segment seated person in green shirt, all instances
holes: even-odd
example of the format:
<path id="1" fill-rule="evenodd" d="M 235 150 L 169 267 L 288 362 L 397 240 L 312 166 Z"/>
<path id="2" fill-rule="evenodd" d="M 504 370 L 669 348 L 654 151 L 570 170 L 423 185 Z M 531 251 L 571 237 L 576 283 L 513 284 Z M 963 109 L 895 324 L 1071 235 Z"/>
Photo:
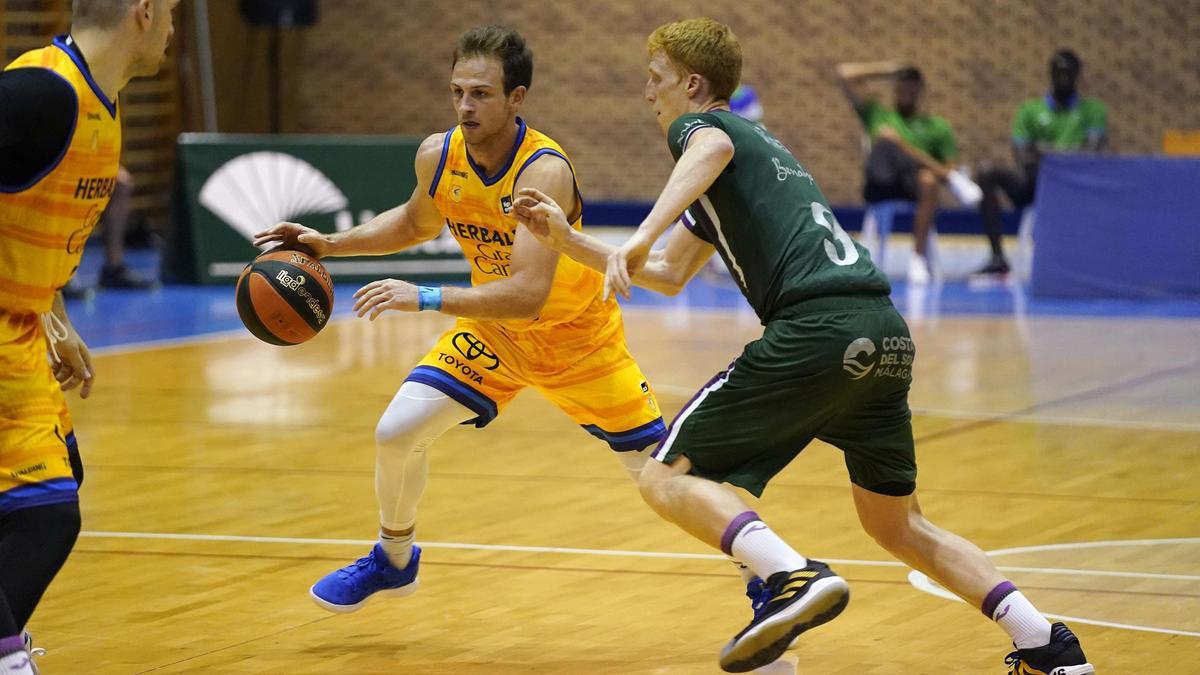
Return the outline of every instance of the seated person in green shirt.
<path id="1" fill-rule="evenodd" d="M 961 172 L 954 170 L 951 164 L 959 156 L 950 124 L 942 117 L 925 113 L 919 105 L 925 82 L 919 70 L 897 61 L 870 62 L 838 64 L 836 71 L 842 90 L 853 106 L 871 139 L 871 147 L 866 166 L 864 200 L 869 203 L 898 199 L 915 202 L 914 231 L 914 254 L 910 261 L 908 276 L 910 282 L 923 283 L 929 281 L 930 271 L 926 258 L 927 238 L 936 213 L 940 185 L 946 182 L 960 201 L 974 208 L 981 197 L 978 187 Z M 886 77 L 894 79 L 893 107 L 888 107 L 865 93 L 865 85 L 868 80 Z"/>
<path id="2" fill-rule="evenodd" d="M 1050 63 L 1051 91 L 1044 96 L 1027 100 L 1018 109 L 1013 122 L 1012 139 L 1016 170 L 1000 167 L 981 167 L 978 177 L 983 193 L 981 208 L 984 227 L 992 249 L 991 259 L 976 275 L 1005 275 L 1010 269 L 1002 248 L 1002 226 L 999 196 L 1002 190 L 1018 209 L 1033 203 L 1041 154 L 1048 151 L 1081 151 L 1098 152 L 1104 148 L 1107 138 L 1107 111 L 1105 105 L 1096 99 L 1082 97 L 1076 88 L 1083 64 L 1072 50 L 1061 50 L 1055 53 Z"/>

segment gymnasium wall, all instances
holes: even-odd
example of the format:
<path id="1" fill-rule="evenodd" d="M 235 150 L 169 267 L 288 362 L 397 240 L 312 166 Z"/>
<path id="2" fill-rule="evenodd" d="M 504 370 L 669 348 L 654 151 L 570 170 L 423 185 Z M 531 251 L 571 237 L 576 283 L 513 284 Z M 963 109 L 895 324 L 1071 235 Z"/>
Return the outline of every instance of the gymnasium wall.
<path id="1" fill-rule="evenodd" d="M 893 57 L 910 59 L 927 74 L 927 108 L 950 119 L 966 160 L 1009 160 L 1008 138 L 1013 112 L 1020 101 L 1047 89 L 1047 60 L 1054 49 L 1070 45 L 1086 61 L 1082 88 L 1109 104 L 1113 149 L 1121 153 L 1158 153 L 1165 129 L 1200 127 L 1200 0 L 933 0 L 725 0 L 705 2 L 667 0 L 426 2 L 413 0 L 325 0 L 319 25 L 303 33 L 292 63 L 298 109 L 288 111 L 294 131 L 422 135 L 454 125 L 447 84 L 454 39 L 464 29 L 480 23 L 503 22 L 522 30 L 535 53 L 534 84 L 524 112 L 532 124 L 560 140 L 576 163 L 586 196 L 591 200 L 652 199 L 670 170 L 670 157 L 642 98 L 646 35 L 660 23 L 703 13 L 732 25 L 744 42 L 744 81 L 756 85 L 766 110 L 766 123 L 813 172 L 833 203 L 859 202 L 860 130 L 831 73 L 835 62 Z"/>

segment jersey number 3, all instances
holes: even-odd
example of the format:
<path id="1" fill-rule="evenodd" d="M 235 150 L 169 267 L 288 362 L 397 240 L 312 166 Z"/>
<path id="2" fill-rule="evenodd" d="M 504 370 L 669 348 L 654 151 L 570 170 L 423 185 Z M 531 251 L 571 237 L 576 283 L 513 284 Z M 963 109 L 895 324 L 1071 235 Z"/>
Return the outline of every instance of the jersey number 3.
<path id="1" fill-rule="evenodd" d="M 823 242 L 826 254 L 833 263 L 840 266 L 846 266 L 854 264 L 859 258 L 859 253 L 851 238 L 842 228 L 831 211 L 825 206 L 818 202 L 812 202 L 811 207 L 812 213 L 816 222 L 828 230 L 833 236 L 834 242 L 827 239 Z M 841 244 L 843 251 L 840 255 L 834 241 Z"/>

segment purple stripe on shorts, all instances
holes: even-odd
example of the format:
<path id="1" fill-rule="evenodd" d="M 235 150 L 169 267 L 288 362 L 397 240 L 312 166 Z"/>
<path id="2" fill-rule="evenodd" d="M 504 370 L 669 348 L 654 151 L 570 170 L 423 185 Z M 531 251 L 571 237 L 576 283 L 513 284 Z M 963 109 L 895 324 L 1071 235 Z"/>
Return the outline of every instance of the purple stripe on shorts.
<path id="1" fill-rule="evenodd" d="M 668 426 L 659 444 L 660 450 L 670 436 L 675 427 L 681 420 L 683 411 L 687 411 L 691 404 L 706 393 L 709 388 L 723 378 L 727 378 L 735 363 L 731 363 L 727 369 L 716 374 L 691 397 L 680 409 L 681 412 L 676 416 Z M 661 457 L 656 457 L 656 459 L 661 459 Z M 654 454 L 658 454 L 657 450 Z"/>
<path id="2" fill-rule="evenodd" d="M 1008 581 L 999 584 L 989 592 L 984 601 L 981 609 L 983 614 L 991 621 L 998 606 L 1003 599 L 1012 593 L 1017 591 L 1015 585 Z"/>
<path id="3" fill-rule="evenodd" d="M 23 650 L 25 645 L 22 635 L 17 635 L 0 638 L 0 657 L 14 652 L 19 650 Z"/>
<path id="4" fill-rule="evenodd" d="M 756 522 L 761 520 L 756 512 L 748 511 L 740 514 L 733 519 L 727 527 L 724 532 L 721 539 L 721 550 L 727 555 L 732 556 L 731 547 L 733 541 L 741 530 L 751 523 Z"/>

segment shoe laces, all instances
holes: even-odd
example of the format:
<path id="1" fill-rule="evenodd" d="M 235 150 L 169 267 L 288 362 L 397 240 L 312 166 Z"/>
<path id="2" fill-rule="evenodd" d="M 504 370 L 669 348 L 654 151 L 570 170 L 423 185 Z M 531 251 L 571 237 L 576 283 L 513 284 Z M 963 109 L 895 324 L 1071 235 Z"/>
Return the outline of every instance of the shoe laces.
<path id="1" fill-rule="evenodd" d="M 754 616 L 756 617 L 760 614 L 770 598 L 770 594 L 766 585 L 761 579 L 756 579 L 749 582 L 747 586 L 746 595 L 751 601 L 751 605 Z"/>
<path id="2" fill-rule="evenodd" d="M 352 565 L 345 567 L 338 571 L 339 578 L 348 579 L 357 575 L 362 572 L 368 571 L 373 565 L 374 561 L 373 556 L 369 555 L 359 559 Z"/>
<path id="3" fill-rule="evenodd" d="M 1021 663 L 1021 659 L 1019 651 L 1014 651 L 1005 656 L 1005 665 L 1009 667 L 1009 675 L 1018 675 L 1018 667 Z"/>

